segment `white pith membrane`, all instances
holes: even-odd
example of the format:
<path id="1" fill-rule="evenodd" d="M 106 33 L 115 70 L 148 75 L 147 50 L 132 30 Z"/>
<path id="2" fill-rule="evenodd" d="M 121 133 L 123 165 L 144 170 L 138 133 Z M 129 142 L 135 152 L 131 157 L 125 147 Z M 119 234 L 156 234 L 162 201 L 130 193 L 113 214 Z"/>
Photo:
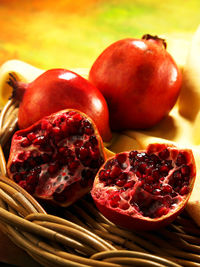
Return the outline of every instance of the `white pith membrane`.
<path id="1" fill-rule="evenodd" d="M 191 191 L 191 180 L 195 173 L 192 152 L 188 150 L 178 150 L 178 148 L 161 146 L 154 153 L 142 151 L 136 151 L 120 153 L 113 158 L 107 161 L 102 167 L 98 174 L 98 180 L 94 185 L 92 191 L 92 196 L 99 204 L 117 212 L 135 217 L 146 217 L 146 219 L 158 219 L 169 214 L 181 207 L 180 203 L 186 200 L 189 192 Z M 170 154 L 164 159 L 159 157 L 159 153 L 165 153 L 167 150 Z M 130 164 L 130 153 L 135 153 L 136 157 L 132 160 L 133 164 Z M 154 161 L 149 159 L 153 154 Z M 124 160 L 117 160 L 117 156 L 120 159 L 127 158 Z M 155 171 L 153 179 L 152 170 Z M 121 172 L 119 171 L 119 165 Z M 157 157 L 155 161 L 155 156 Z"/>
<path id="2" fill-rule="evenodd" d="M 12 142 L 8 168 L 9 176 L 12 178 L 30 193 L 40 198 L 45 198 L 50 199 L 55 197 L 55 195 L 64 194 L 66 189 L 76 182 L 80 182 L 82 187 L 91 186 L 94 178 L 98 170 L 104 161 L 104 155 L 100 148 L 101 144 L 96 135 L 95 129 L 90 121 L 80 113 L 76 111 L 66 111 L 56 113 L 47 117 L 26 130 L 22 130 L 15 133 Z M 59 201 L 65 201 L 61 197 Z"/>

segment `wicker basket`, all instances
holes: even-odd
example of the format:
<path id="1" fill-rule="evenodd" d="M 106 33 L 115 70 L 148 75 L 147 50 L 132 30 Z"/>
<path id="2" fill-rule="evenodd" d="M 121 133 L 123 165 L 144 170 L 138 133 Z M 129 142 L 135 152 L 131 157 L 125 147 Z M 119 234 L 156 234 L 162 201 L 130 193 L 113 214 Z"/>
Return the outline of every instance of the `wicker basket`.
<path id="1" fill-rule="evenodd" d="M 56 209 L 56 215 L 54 210 L 49 209 L 43 207 L 25 191 L 11 180 L 6 177 L 6 163 L 7 153 L 12 135 L 16 129 L 17 123 L 17 103 L 10 100 L 1 112 L 0 121 L 0 138 L 1 142 L 0 157 L 0 166 L 1 170 L 0 185 L 0 224 L 2 229 L 15 244 L 24 250 L 37 262 L 43 266 L 77 266 L 75 267 L 92 266 L 98 267 L 105 266 L 177 266 L 200 266 L 200 230 L 185 211 L 176 219 L 174 223 L 163 229 L 152 232 L 131 232 L 120 228 L 108 221 L 97 211 L 89 195 L 83 198 L 68 208 L 62 209 Z"/>

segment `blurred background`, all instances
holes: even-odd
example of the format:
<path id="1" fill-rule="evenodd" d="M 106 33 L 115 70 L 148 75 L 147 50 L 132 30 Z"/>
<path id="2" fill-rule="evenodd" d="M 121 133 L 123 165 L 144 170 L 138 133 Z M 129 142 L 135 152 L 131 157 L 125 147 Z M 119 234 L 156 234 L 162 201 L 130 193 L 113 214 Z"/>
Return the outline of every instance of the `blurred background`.
<path id="1" fill-rule="evenodd" d="M 133 1 L 127 0 L 56 0 L 0 0 L 0 65 L 9 59 L 20 59 L 41 68 L 45 69 L 57 67 L 72 68 L 89 68 L 101 51 L 114 41 L 122 38 L 131 37 L 139 38 L 144 34 L 148 33 L 165 37 L 168 43 L 168 49 L 175 57 L 178 63 L 184 63 L 188 45 L 194 32 L 198 26 L 200 18 L 200 9 L 199 0 L 171 0 L 167 1 L 149 0 L 137 0 Z"/>

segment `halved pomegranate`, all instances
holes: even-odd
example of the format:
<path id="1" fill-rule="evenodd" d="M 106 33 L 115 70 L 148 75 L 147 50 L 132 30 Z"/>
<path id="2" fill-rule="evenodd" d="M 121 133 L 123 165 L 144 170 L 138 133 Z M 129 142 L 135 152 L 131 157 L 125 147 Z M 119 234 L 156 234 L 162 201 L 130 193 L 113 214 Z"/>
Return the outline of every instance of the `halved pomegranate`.
<path id="1" fill-rule="evenodd" d="M 103 215 L 115 224 L 129 229 L 138 230 L 153 230 L 164 226 L 172 222 L 184 208 L 189 198 L 193 187 L 196 174 L 196 170 L 195 163 L 192 151 L 188 149 L 180 149 L 174 146 L 163 144 L 150 144 L 145 151 L 133 151 L 120 153 L 111 158 L 106 161 L 97 174 L 91 193 L 96 205 Z"/>
<path id="2" fill-rule="evenodd" d="M 11 178 L 36 198 L 51 201 L 61 206 L 68 206 L 88 192 L 91 188 L 96 174 L 98 170 L 103 163 L 105 158 L 102 140 L 94 123 L 85 114 L 75 110 L 64 110 L 43 118 L 27 129 L 17 131 L 13 136 L 7 168 L 9 177 Z"/>

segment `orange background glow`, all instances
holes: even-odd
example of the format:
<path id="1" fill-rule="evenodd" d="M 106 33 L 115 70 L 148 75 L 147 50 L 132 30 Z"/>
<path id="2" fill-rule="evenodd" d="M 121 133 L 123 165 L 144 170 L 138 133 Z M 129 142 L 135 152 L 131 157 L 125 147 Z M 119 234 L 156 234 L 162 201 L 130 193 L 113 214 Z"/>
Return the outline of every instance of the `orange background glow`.
<path id="1" fill-rule="evenodd" d="M 74 68 L 85 67 L 90 67 L 93 62 L 101 51 L 107 46 L 116 40 L 127 37 L 141 37 L 143 34 L 148 33 L 161 35 L 166 34 L 169 42 L 169 49 L 176 47 L 175 56 L 181 61 L 182 57 L 194 31 L 196 30 L 199 22 L 199 0 L 186 1 L 174 0 L 167 1 L 147 0 L 128 1 L 130 0 L 76 0 L 72 1 L 68 0 L 40 0 L 32 0 L 28 1 L 24 0 L 0 0 L 0 64 L 9 59 L 19 59 L 27 62 L 44 69 L 56 67 Z"/>

